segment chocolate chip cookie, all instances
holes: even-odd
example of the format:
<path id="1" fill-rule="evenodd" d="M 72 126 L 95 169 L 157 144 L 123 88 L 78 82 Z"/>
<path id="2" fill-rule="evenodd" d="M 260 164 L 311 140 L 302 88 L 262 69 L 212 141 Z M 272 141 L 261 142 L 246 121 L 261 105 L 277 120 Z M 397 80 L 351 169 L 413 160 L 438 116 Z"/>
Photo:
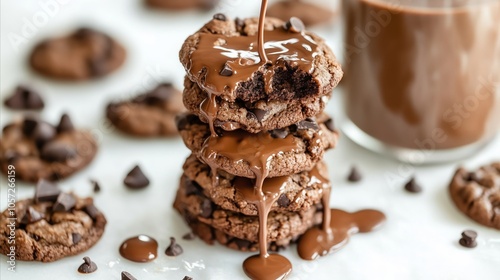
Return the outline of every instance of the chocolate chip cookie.
<path id="1" fill-rule="evenodd" d="M 492 228 L 500 229 L 500 162 L 494 162 L 492 164 L 480 167 L 477 171 L 469 172 L 463 168 L 459 168 L 454 175 L 449 187 L 450 195 L 456 206 L 464 213 L 472 219 L 479 223 Z"/>
<path id="2" fill-rule="evenodd" d="M 301 19 L 306 26 L 310 26 L 327 23 L 331 21 L 335 18 L 335 13 L 330 7 L 324 6 L 309 2 L 301 0 L 286 0 L 277 2 L 269 6 L 267 13 L 268 16 L 278 18 L 285 21 L 293 17 L 297 17 Z"/>
<path id="3" fill-rule="evenodd" d="M 258 242 L 258 232 L 259 224 L 257 216 L 247 216 L 240 213 L 222 209 L 216 205 L 208 198 L 203 194 L 203 188 L 192 188 L 188 183 L 190 180 L 183 176 L 177 194 L 174 204 L 174 208 L 183 216 L 193 230 L 193 232 L 208 243 L 212 243 L 217 234 L 223 234 L 217 240 L 222 243 L 236 249 L 243 250 L 256 250 L 255 244 Z M 274 244 L 275 248 L 288 246 L 292 242 L 296 240 L 308 229 L 314 225 L 321 223 L 322 216 L 319 210 L 320 206 L 312 206 L 308 210 L 296 212 L 270 212 L 268 219 L 268 241 Z M 249 245 L 245 246 L 235 246 L 236 240 L 244 240 Z"/>
<path id="4" fill-rule="evenodd" d="M 269 173 L 267 177 L 285 176 L 312 169 L 322 157 L 325 151 L 335 146 L 338 134 L 334 131 L 329 130 L 325 124 L 327 118 L 322 115 L 317 119 L 311 118 L 304 120 L 285 128 L 253 134 L 240 130 L 227 132 L 219 129 L 219 137 L 211 137 L 209 126 L 194 115 L 184 114 L 177 117 L 177 126 L 180 134 L 186 146 L 203 162 L 213 161 L 212 166 L 225 171 L 236 176 L 251 178 L 255 178 L 251 163 L 244 160 L 236 160 L 221 153 L 214 154 L 210 152 L 210 144 L 213 140 L 235 152 L 246 150 L 251 153 L 259 153 L 264 157 L 268 154 L 271 154 L 266 160 Z M 276 148 L 275 153 L 267 153 L 266 148 Z M 242 147 L 245 143 L 253 147 Z M 223 144 L 227 140 L 228 144 Z M 263 150 L 259 152 L 258 148 Z"/>
<path id="5" fill-rule="evenodd" d="M 215 98 L 216 105 L 218 109 L 213 119 L 215 126 L 228 130 L 241 129 L 254 133 L 264 130 L 271 130 L 288 126 L 314 115 L 323 110 L 329 98 L 326 96 L 319 98 L 315 96 L 310 96 L 299 99 L 292 99 L 285 102 L 277 100 L 268 101 L 266 100 L 260 100 L 253 102 L 230 102 L 220 97 Z M 202 90 L 197 84 L 186 77 L 184 83 L 184 88 L 183 101 L 186 108 L 206 122 L 207 120 L 200 106 L 208 97 L 208 93 Z"/>
<path id="6" fill-rule="evenodd" d="M 249 103 L 276 101 L 280 104 L 293 101 L 297 102 L 310 103 L 311 98 L 327 98 L 331 96 L 332 90 L 338 83 L 342 77 L 342 70 L 330 48 L 325 44 L 324 40 L 312 33 L 292 28 L 282 20 L 271 18 L 266 18 L 264 35 L 266 43 L 264 47 L 268 57 L 268 62 L 261 61 L 257 49 L 258 18 L 238 19 L 232 20 L 222 14 L 218 14 L 197 32 L 186 39 L 180 51 L 180 60 L 183 65 L 190 80 L 197 83 L 199 87 L 209 94 L 217 96 L 229 102 L 237 102 L 241 104 Z M 316 110 L 310 110 L 305 117 L 312 117 L 319 113 L 319 105 Z M 298 117 L 290 120 L 289 125 L 300 120 Z"/>
<path id="7" fill-rule="evenodd" d="M 61 192 L 57 187 L 46 181 L 40 181 L 37 185 L 37 193 L 34 198 L 17 201 L 14 209 L 6 209 L 0 216 L 0 253 L 5 255 L 11 253 L 9 239 L 11 227 L 15 232 L 15 260 L 50 262 L 86 251 L 98 241 L 104 233 L 106 222 L 104 215 L 95 207 L 91 198 L 80 198 L 73 194 Z"/>
<path id="8" fill-rule="evenodd" d="M 29 60 L 32 68 L 40 74 L 51 78 L 63 80 L 86 80 L 104 76 L 114 71 L 122 65 L 125 60 L 126 54 L 125 50 L 121 45 L 108 35 L 96 30 L 89 28 L 80 28 L 73 33 L 63 37 L 46 39 L 37 45 L 32 52 Z"/>
<path id="9" fill-rule="evenodd" d="M 6 175 L 10 164 L 15 167 L 17 179 L 32 182 L 36 182 L 40 179 L 57 180 L 65 178 L 82 169 L 90 163 L 96 155 L 97 149 L 97 143 L 89 131 L 75 129 L 67 115 L 63 115 L 58 125 L 54 126 L 49 123 L 34 117 L 26 117 L 22 120 L 15 122 L 4 127 L 2 137 L 0 141 L 0 168 Z"/>
<path id="10" fill-rule="evenodd" d="M 177 10 L 198 9 L 209 10 L 214 8 L 219 2 L 219 0 L 146 0 L 146 4 L 152 7 L 168 10 Z"/>
<path id="11" fill-rule="evenodd" d="M 253 180 L 235 176 L 223 171 L 219 171 L 217 183 L 216 186 L 212 177 L 211 170 L 209 166 L 199 161 L 196 156 L 192 155 L 186 161 L 183 168 L 184 172 L 186 188 L 194 191 L 199 189 L 203 189 L 203 194 L 210 198 L 214 203 L 223 209 L 241 213 L 250 216 L 255 216 L 258 214 L 256 205 L 245 200 L 237 188 L 254 188 Z M 315 179 L 313 173 L 306 171 L 286 176 L 285 191 L 273 205 L 270 211 L 283 212 L 291 211 L 294 212 L 306 210 L 321 202 L 324 186 L 321 182 Z M 328 178 L 325 164 L 321 161 L 314 167 L 315 171 L 320 173 L 323 178 Z"/>
<path id="12" fill-rule="evenodd" d="M 169 83 L 159 84 L 155 89 L 140 95 L 130 100 L 110 103 L 107 107 L 106 112 L 107 117 L 113 125 L 121 131 L 128 134 L 136 136 L 145 137 L 168 136 L 177 135 L 177 130 L 175 122 L 175 116 L 184 110 L 181 92 L 176 89 Z"/>

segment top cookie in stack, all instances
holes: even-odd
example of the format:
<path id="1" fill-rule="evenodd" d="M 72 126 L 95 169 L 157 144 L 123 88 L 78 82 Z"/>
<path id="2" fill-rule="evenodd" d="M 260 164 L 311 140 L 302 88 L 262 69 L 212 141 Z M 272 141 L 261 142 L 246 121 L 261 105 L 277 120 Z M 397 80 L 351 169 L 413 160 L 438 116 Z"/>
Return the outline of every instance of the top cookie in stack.
<path id="1" fill-rule="evenodd" d="M 218 13 L 215 17 L 197 32 L 187 38 L 180 52 L 180 59 L 187 72 L 185 81 L 184 102 L 188 110 L 196 114 L 205 122 L 213 122 L 214 126 L 228 130 L 243 129 L 253 133 L 287 127 L 309 117 L 314 117 L 322 111 L 334 88 L 342 78 L 342 71 L 331 50 L 321 38 L 304 30 L 300 22 L 292 20 L 286 23 L 278 19 L 266 18 L 264 25 L 265 31 L 265 51 L 271 63 L 261 63 L 257 43 L 253 44 L 258 32 L 258 18 L 231 20 Z"/>

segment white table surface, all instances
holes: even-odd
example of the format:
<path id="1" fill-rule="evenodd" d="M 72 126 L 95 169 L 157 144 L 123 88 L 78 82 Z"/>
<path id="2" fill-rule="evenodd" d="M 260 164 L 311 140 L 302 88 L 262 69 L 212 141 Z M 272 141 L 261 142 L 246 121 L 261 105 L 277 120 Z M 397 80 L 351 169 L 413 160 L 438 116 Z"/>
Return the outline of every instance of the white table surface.
<path id="1" fill-rule="evenodd" d="M 92 129 L 100 144 L 100 150 L 95 160 L 88 168 L 60 183 L 61 189 L 74 191 L 82 195 L 92 195 L 89 178 L 96 178 L 102 186 L 102 192 L 94 195 L 97 206 L 107 215 L 108 223 L 104 236 L 94 247 L 81 255 L 65 258 L 53 263 L 17 262 L 16 273 L 7 271 L 7 257 L 0 256 L 0 279 L 120 279 L 120 271 L 127 270 L 139 279 L 182 279 L 186 274 L 196 279 L 246 279 L 240 264 L 249 254 L 231 250 L 219 245 L 209 246 L 199 240 L 185 241 L 179 238 L 189 230 L 172 206 L 183 162 L 189 153 L 179 138 L 147 140 L 130 138 L 105 126 L 104 109 L 108 101 L 116 97 L 127 97 L 151 87 L 157 82 L 167 79 L 182 87 L 183 69 L 178 61 L 177 53 L 185 37 L 196 30 L 211 17 L 211 13 L 186 12 L 173 14 L 145 9 L 139 0 L 85 0 L 60 0 L 45 24 L 39 24 L 33 34 L 27 34 L 25 42 L 16 48 L 10 41 L 13 33 L 22 36 L 23 26 L 35 16 L 42 20 L 44 11 L 38 3 L 57 2 L 48 0 L 34 1 L 1 0 L 1 61 L 0 90 L 3 100 L 19 82 L 31 84 L 43 94 L 47 106 L 40 114 L 49 121 L 57 122 L 61 112 L 69 112 L 76 126 Z M 500 158 L 500 138 L 496 140 L 478 154 L 465 161 L 435 166 L 411 167 L 365 150 L 343 137 L 336 150 L 328 153 L 326 157 L 334 187 L 330 206 L 352 211 L 364 208 L 375 208 L 386 212 L 389 222 L 378 232 L 354 236 L 348 246 L 335 254 L 313 262 L 303 261 L 298 257 L 295 245 L 283 252 L 294 266 L 291 279 L 500 279 L 500 232 L 474 223 L 455 208 L 447 194 L 447 186 L 456 167 L 461 164 L 472 168 Z M 127 47 L 128 58 L 123 68 L 104 79 L 82 83 L 58 83 L 41 77 L 31 72 L 26 62 L 30 50 L 36 42 L 47 36 L 66 32 L 82 24 L 95 26 L 113 35 Z M 147 234 L 159 240 L 159 257 L 151 263 L 139 264 L 124 260 L 118 253 L 119 244 L 127 238 L 142 233 Z M 257 15 L 260 1 L 224 0 L 217 9 L 230 15 L 243 17 Z M 146 190 L 131 192 L 121 184 L 125 174 L 138 162 L 152 182 Z M 458 245 L 459 234 L 465 229 L 474 229 L 479 233 L 477 249 L 467 249 Z M 338 51 L 340 43 L 337 29 L 331 26 L 314 29 Z M 176 236 L 186 252 L 178 257 L 168 257 L 162 253 L 168 245 L 170 236 Z M 421 194 L 410 194 L 402 190 L 402 184 L 414 173 L 425 189 Z M 99 269 L 93 274 L 81 275 L 75 271 L 87 254 L 97 263 Z M 363 171 L 364 180 L 356 184 L 346 183 L 345 178 L 353 162 Z M 343 116 L 338 90 L 327 109 L 340 122 Z M 33 185 L 18 182 L 18 200 L 33 196 Z M 17 113 L 1 107 L 2 127 L 16 117 Z M 6 207 L 6 178 L 2 176 L 0 194 L 2 210 Z"/>

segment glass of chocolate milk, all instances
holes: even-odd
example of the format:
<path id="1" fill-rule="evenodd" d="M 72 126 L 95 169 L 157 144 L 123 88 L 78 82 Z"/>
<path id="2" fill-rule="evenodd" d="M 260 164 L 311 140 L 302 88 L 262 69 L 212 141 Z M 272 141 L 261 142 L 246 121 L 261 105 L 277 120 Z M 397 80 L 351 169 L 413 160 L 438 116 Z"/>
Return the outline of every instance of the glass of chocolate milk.
<path id="1" fill-rule="evenodd" d="M 449 161 L 472 155 L 496 136 L 500 127 L 500 0 L 411 0 L 405 1 L 377 0 L 343 0 L 344 33 L 345 43 L 344 66 L 345 73 L 343 82 L 345 107 L 348 120 L 343 127 L 344 133 L 357 143 L 369 149 L 392 155 L 400 160 L 417 164 Z"/>

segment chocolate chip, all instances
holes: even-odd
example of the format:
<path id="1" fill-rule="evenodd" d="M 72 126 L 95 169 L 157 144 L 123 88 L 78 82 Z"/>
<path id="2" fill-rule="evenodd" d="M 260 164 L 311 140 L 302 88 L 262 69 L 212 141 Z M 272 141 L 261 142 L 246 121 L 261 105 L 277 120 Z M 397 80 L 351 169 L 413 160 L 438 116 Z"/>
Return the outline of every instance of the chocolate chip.
<path id="1" fill-rule="evenodd" d="M 267 111 L 259 109 L 253 109 L 253 112 L 259 122 L 261 122 L 264 118 L 267 113 Z"/>
<path id="2" fill-rule="evenodd" d="M 207 199 L 205 199 L 201 204 L 201 216 L 205 218 L 209 218 L 212 214 L 213 212 L 213 206 L 211 201 Z"/>
<path id="3" fill-rule="evenodd" d="M 44 144 L 52 140 L 56 135 L 56 130 L 51 124 L 44 122 L 38 122 L 33 131 L 31 136 L 35 141 L 36 144 L 39 149 L 43 147 Z"/>
<path id="4" fill-rule="evenodd" d="M 478 182 L 480 181 L 482 176 L 481 175 L 479 172 L 469 172 L 467 178 L 468 181 L 473 181 Z"/>
<path id="5" fill-rule="evenodd" d="M 75 206 L 76 202 L 76 200 L 73 195 L 67 193 L 61 192 L 58 197 L 56 201 L 53 206 L 52 210 L 55 212 L 66 212 L 70 210 Z"/>
<path id="6" fill-rule="evenodd" d="M 316 121 L 314 119 L 310 118 L 306 118 L 306 119 L 301 121 L 296 124 L 297 129 L 300 130 L 304 130 L 309 129 L 318 130 L 319 128 Z"/>
<path id="7" fill-rule="evenodd" d="M 466 230 L 464 231 L 463 231 L 461 235 L 463 236 L 461 238 L 458 243 L 464 247 L 471 248 L 473 248 L 477 246 L 476 237 L 477 239 L 477 232 L 476 232 L 472 230 Z"/>
<path id="8" fill-rule="evenodd" d="M 283 129 L 274 129 L 269 132 L 273 138 L 278 138 L 283 139 L 287 137 L 288 135 L 288 134 L 287 130 Z"/>
<path id="9" fill-rule="evenodd" d="M 43 214 L 34 209 L 33 207 L 29 206 L 26 211 L 26 212 L 21 220 L 21 224 L 27 225 L 28 224 L 34 223 L 42 219 L 43 219 Z"/>
<path id="10" fill-rule="evenodd" d="M 281 194 L 277 201 L 277 202 L 280 207 L 287 207 L 289 206 L 291 201 L 289 199 L 285 194 Z"/>
<path id="11" fill-rule="evenodd" d="M 51 202 L 55 202 L 61 192 L 61 191 L 58 187 L 58 186 L 44 179 L 40 179 L 37 183 L 35 189 L 35 198 L 34 196 L 35 203 L 43 202 L 46 201 Z"/>
<path id="12" fill-rule="evenodd" d="M 35 129 L 35 128 L 38 124 L 38 120 L 34 118 L 30 117 L 26 117 L 23 122 L 22 129 L 24 135 L 30 137 L 33 133 Z"/>
<path id="13" fill-rule="evenodd" d="M 42 159 L 49 162 L 64 162 L 69 159 L 74 158 L 77 154 L 75 148 L 72 147 L 64 143 L 52 141 L 43 146 L 40 154 Z"/>
<path id="14" fill-rule="evenodd" d="M 150 184 L 149 180 L 144 174 L 138 165 L 136 165 L 127 175 L 124 180 L 124 184 L 131 189 L 141 189 L 146 187 Z"/>
<path id="15" fill-rule="evenodd" d="M 75 243 L 75 245 L 79 243 L 81 241 L 82 237 L 79 233 L 72 233 L 72 241 L 74 245 Z"/>
<path id="16" fill-rule="evenodd" d="M 185 193 L 187 196 L 192 195 L 198 195 L 202 193 L 203 191 L 202 187 L 196 182 L 192 180 L 186 179 L 185 186 Z"/>
<path id="17" fill-rule="evenodd" d="M 190 232 L 185 234 L 184 234 L 182 238 L 182 239 L 187 240 L 192 240 L 196 238 L 194 237 L 196 237 L 194 233 Z"/>
<path id="18" fill-rule="evenodd" d="M 17 86 L 14 92 L 10 97 L 5 100 L 4 105 L 12 109 L 31 109 L 35 110 L 44 108 L 44 103 L 40 95 L 35 91 L 27 87 L 20 85 L 22 86 Z"/>
<path id="19" fill-rule="evenodd" d="M 92 179 L 90 181 L 91 185 L 92 183 L 94 193 L 97 193 L 101 191 L 101 188 L 98 182 Z"/>
<path id="20" fill-rule="evenodd" d="M 170 244 L 165 251 L 165 254 L 169 256 L 177 256 L 183 253 L 183 251 L 182 247 L 178 244 L 177 245 L 176 241 L 174 237 L 171 237 L 170 240 L 171 243 Z"/>
<path id="21" fill-rule="evenodd" d="M 186 276 L 181 280 L 193 280 L 193 278 L 188 276 Z"/>
<path id="22" fill-rule="evenodd" d="M 78 272 L 87 274 L 90 273 L 91 273 L 97 270 L 97 266 L 89 257 L 85 257 L 83 258 L 84 262 L 78 269 Z"/>
<path id="23" fill-rule="evenodd" d="M 348 181 L 351 182 L 358 182 L 362 180 L 362 176 L 360 172 L 356 166 L 352 166 L 351 169 L 351 170 L 347 178 Z"/>
<path id="24" fill-rule="evenodd" d="M 246 249 L 244 248 L 248 249 L 251 245 L 251 242 L 247 240 L 245 240 L 238 238 L 234 238 L 234 241 L 236 245 L 237 245 L 239 249 Z"/>
<path id="25" fill-rule="evenodd" d="M 222 21 L 226 21 L 227 19 L 227 18 L 224 14 L 220 13 L 218 13 L 214 15 L 213 18 L 214 19 Z"/>
<path id="26" fill-rule="evenodd" d="M 419 193 L 422 191 L 422 187 L 417 183 L 415 177 L 412 177 L 405 185 L 404 187 L 406 191 L 413 193 Z"/>
<path id="27" fill-rule="evenodd" d="M 233 69 L 227 64 L 229 63 L 225 63 L 221 71 L 220 70 L 220 75 L 223 76 L 232 76 L 233 74 Z"/>
<path id="28" fill-rule="evenodd" d="M 66 113 L 61 116 L 60 121 L 57 127 L 57 133 L 69 132 L 74 130 L 74 127 L 72 122 L 68 114 L 67 115 Z"/>
<path id="29" fill-rule="evenodd" d="M 332 118 L 330 118 L 324 123 L 328 130 L 333 131 L 331 132 L 335 132 L 336 131 L 334 121 Z"/>
<path id="30" fill-rule="evenodd" d="M 237 17 L 235 20 L 235 24 L 238 30 L 240 30 L 240 32 L 244 29 L 245 25 L 245 21 L 244 20 Z"/>
<path id="31" fill-rule="evenodd" d="M 96 208 L 94 204 L 89 204 L 85 206 L 83 210 L 84 210 L 84 212 L 88 214 L 93 220 L 96 220 L 97 217 L 100 213 L 100 211 Z"/>
<path id="32" fill-rule="evenodd" d="M 304 31 L 305 30 L 305 26 L 304 24 L 299 18 L 295 17 L 291 17 L 286 23 L 285 25 L 285 29 L 286 29 L 289 31 L 296 33 L 300 33 Z"/>
<path id="33" fill-rule="evenodd" d="M 121 280 L 137 280 L 137 278 L 136 278 L 129 273 L 130 272 L 122 271 L 121 276 Z"/>

